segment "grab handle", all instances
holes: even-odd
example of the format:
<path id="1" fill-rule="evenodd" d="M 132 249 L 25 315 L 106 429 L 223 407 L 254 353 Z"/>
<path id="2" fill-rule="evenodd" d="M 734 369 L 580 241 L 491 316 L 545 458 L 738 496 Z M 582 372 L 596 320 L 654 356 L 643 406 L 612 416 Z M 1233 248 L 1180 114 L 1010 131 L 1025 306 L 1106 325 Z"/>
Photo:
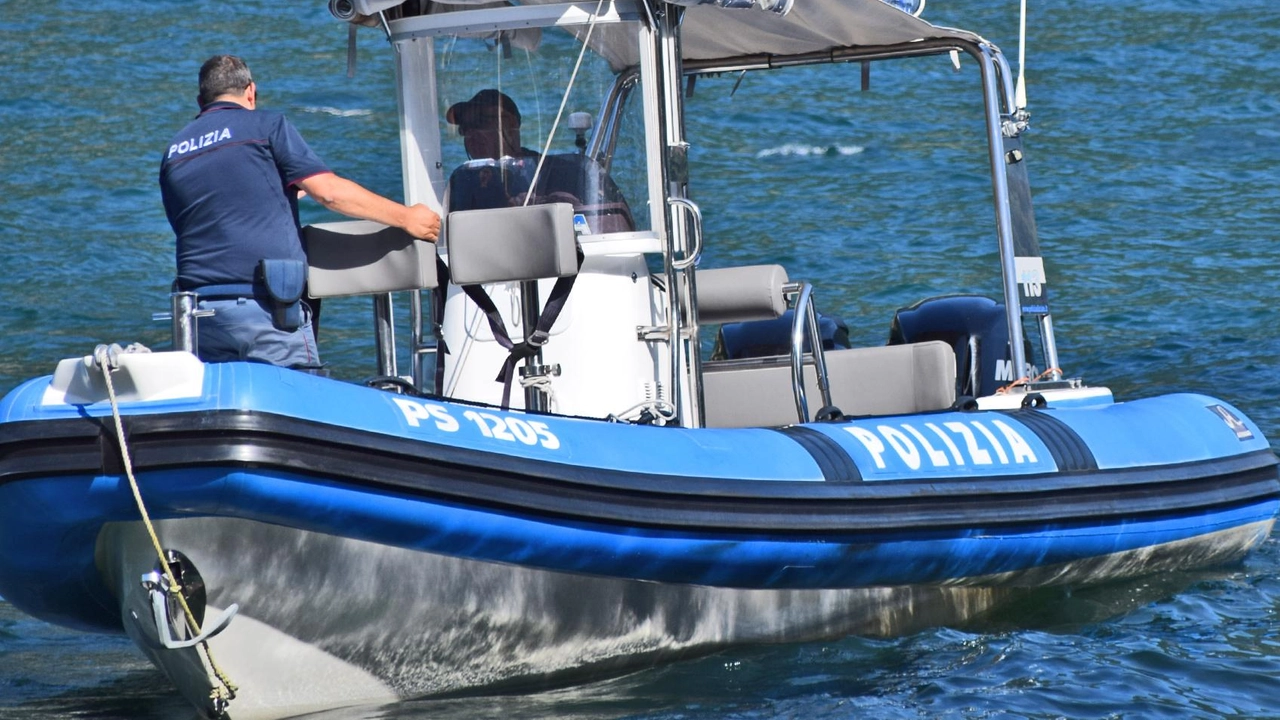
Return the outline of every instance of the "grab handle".
<path id="1" fill-rule="evenodd" d="M 686 198 L 671 197 L 667 199 L 668 204 L 682 207 L 688 210 L 694 219 L 691 249 L 686 257 L 681 260 L 671 260 L 672 267 L 678 270 L 683 270 L 697 263 L 700 258 L 703 245 L 702 220 L 700 209 L 693 201 Z"/>

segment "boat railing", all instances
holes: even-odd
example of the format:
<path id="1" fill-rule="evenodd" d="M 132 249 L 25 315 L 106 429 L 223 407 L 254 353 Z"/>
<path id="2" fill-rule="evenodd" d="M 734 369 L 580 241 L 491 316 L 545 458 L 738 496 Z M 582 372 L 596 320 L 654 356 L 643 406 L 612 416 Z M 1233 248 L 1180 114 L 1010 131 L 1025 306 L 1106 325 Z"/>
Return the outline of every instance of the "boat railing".
<path id="1" fill-rule="evenodd" d="M 809 412 L 804 379 L 803 366 L 805 357 L 804 344 L 806 329 L 810 340 L 811 350 L 809 354 L 813 361 L 818 386 L 823 402 L 822 410 L 832 409 L 833 404 L 823 344 L 813 297 L 813 286 L 805 281 L 784 285 L 784 293 L 795 296 L 791 334 L 790 353 L 793 391 L 795 398 L 797 413 L 801 423 L 814 419 Z"/>
<path id="2" fill-rule="evenodd" d="M 436 392 L 434 370 L 440 361 L 438 356 L 440 332 L 437 327 L 438 320 L 434 303 L 430 301 L 424 303 L 421 289 L 410 293 L 410 330 L 409 351 L 411 366 L 411 377 L 414 387 L 421 391 L 427 390 Z"/>

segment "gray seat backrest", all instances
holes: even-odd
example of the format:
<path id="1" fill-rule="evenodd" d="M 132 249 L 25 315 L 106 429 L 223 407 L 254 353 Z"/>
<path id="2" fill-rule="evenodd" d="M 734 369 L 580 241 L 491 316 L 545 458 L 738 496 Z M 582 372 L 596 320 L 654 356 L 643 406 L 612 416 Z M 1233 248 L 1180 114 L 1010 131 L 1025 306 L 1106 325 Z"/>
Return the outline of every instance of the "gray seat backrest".
<path id="1" fill-rule="evenodd" d="M 698 318 L 701 323 L 718 324 L 780 318 L 787 308 L 784 287 L 788 281 L 787 273 L 781 265 L 756 265 L 711 269 L 699 269 L 696 274 Z"/>
<path id="2" fill-rule="evenodd" d="M 950 345 L 939 340 L 904 345 L 831 350 L 825 353 L 833 403 L 849 416 L 890 415 L 937 411 L 951 407 L 955 401 L 955 354 Z M 789 358 L 783 357 L 712 362 L 704 363 L 703 380 L 705 421 L 706 427 L 733 427 L 780 426 L 798 422 L 792 387 Z M 809 398 L 819 397 L 813 366 L 805 366 L 806 392 Z"/>
<path id="3" fill-rule="evenodd" d="M 369 221 L 348 221 L 304 226 L 303 236 L 308 258 L 308 295 L 313 298 L 373 294 L 418 289 L 429 289 L 438 286 L 435 243 L 415 239 L 401 229 Z"/>
<path id="4" fill-rule="evenodd" d="M 468 285 L 572 276 L 577 273 L 576 234 L 573 225 L 573 207 L 565 202 L 539 205 L 449 212 L 446 218 L 445 227 L 451 281 L 458 285 Z"/>

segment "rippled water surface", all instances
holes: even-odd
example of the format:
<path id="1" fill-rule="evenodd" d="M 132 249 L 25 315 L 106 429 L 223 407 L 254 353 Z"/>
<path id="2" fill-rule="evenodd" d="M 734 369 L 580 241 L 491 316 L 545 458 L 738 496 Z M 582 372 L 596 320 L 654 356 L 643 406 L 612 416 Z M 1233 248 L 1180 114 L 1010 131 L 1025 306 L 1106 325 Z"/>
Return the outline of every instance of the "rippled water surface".
<path id="1" fill-rule="evenodd" d="M 1027 69 L 1033 129 L 1026 142 L 1064 369 L 1127 398 L 1185 389 L 1221 396 L 1250 414 L 1274 442 L 1280 439 L 1280 335 L 1274 302 L 1280 293 L 1280 7 L 1267 0 L 1064 1 L 1032 4 Z M 54 359 L 83 354 L 103 340 L 166 345 L 167 326 L 149 319 L 166 305 L 173 245 L 154 184 L 161 146 L 194 112 L 194 78 L 201 60 L 217 51 L 243 54 L 253 66 L 265 106 L 286 111 L 332 167 L 385 194 L 400 196 L 395 109 L 385 42 L 363 31 L 359 75 L 345 78 L 345 29 L 329 19 L 323 2 L 8 2 L 0 1 L 0 189 L 0 390 L 51 370 Z M 1274 537 L 1240 566 L 1063 594 L 1035 594 L 994 618 L 894 639 L 851 638 L 827 643 L 741 650 L 541 695 L 424 702 L 326 715 L 333 718 L 520 717 L 795 718 L 848 717 L 1280 717 L 1280 551 Z M 974 68 L 954 74 L 942 59 L 917 72 L 908 65 L 873 70 L 871 91 L 859 93 L 857 67 L 746 79 L 729 102 L 733 79 L 700 83 L 689 111 L 715 111 L 713 118 L 690 119 L 695 195 L 706 211 L 709 265 L 776 260 L 818 286 L 823 308 L 846 318 L 857 343 L 883 343 L 894 308 L 946 291 L 996 293 L 989 187 L 972 141 Z M 33 620 L 0 601 L 0 718 L 167 718 L 187 715 L 165 680 L 123 639 L 78 634 Z M 931 0 L 925 15 L 936 23 L 972 28 L 1017 55 L 1017 2 Z M 364 303 L 326 305 L 325 352 L 339 372 L 357 377 L 368 368 Z M 944 88 L 953 99 L 936 100 L 928 89 Z M 739 170 L 764 159 L 765 171 Z M 328 219 L 313 207 L 306 220 Z"/>

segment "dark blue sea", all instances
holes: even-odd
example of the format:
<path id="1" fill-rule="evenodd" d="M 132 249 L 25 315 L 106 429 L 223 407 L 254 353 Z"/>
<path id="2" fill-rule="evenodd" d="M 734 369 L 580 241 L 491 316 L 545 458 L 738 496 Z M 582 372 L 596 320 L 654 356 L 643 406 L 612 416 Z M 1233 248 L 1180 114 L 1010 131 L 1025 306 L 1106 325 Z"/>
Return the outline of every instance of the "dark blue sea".
<path id="1" fill-rule="evenodd" d="M 1271 0 L 1061 0 L 1031 3 L 1026 71 L 1033 126 L 1026 143 L 1063 369 L 1126 399 L 1178 390 L 1206 392 L 1235 403 L 1280 443 L 1280 104 L 1280 7 Z M 167 345 L 167 326 L 150 315 L 166 309 L 173 248 L 154 179 L 163 144 L 195 112 L 195 76 L 203 58 L 222 51 L 246 56 L 255 71 L 263 106 L 285 111 L 334 169 L 386 195 L 401 196 L 390 50 L 374 30 L 362 30 L 357 76 L 346 78 L 346 28 L 329 19 L 324 1 L 0 1 L 0 391 L 52 370 L 56 359 L 87 354 L 100 341 Z M 741 649 L 544 694 L 417 702 L 332 716 L 347 718 L 1245 718 L 1280 717 L 1280 545 L 1275 536 L 1238 566 L 1033 596 L 993 617 L 888 639 L 851 637 L 821 643 Z M 688 106 L 715 116 L 690 122 L 695 196 L 706 214 L 708 265 L 781 260 L 795 277 L 816 282 L 820 307 L 847 320 L 857 344 L 883 344 L 894 309 L 928 296 L 953 292 L 998 293 L 988 180 L 974 169 L 975 76 L 972 61 L 957 75 L 941 57 L 921 71 L 873 68 L 870 91 L 860 92 L 856 66 L 790 76 L 750 76 L 727 104 L 732 81 L 700 83 Z M 0 600 L 0 719 L 190 717 L 165 678 L 122 638 L 81 634 L 28 618 Z M 924 16 L 936 23 L 973 29 L 1017 57 L 1018 3 L 1013 0 L 930 0 Z M 372 375 L 366 304 L 326 304 L 325 356 L 340 376 Z M 733 158 L 768 159 L 766 172 L 742 173 Z M 312 205 L 303 220 L 330 220 Z"/>

